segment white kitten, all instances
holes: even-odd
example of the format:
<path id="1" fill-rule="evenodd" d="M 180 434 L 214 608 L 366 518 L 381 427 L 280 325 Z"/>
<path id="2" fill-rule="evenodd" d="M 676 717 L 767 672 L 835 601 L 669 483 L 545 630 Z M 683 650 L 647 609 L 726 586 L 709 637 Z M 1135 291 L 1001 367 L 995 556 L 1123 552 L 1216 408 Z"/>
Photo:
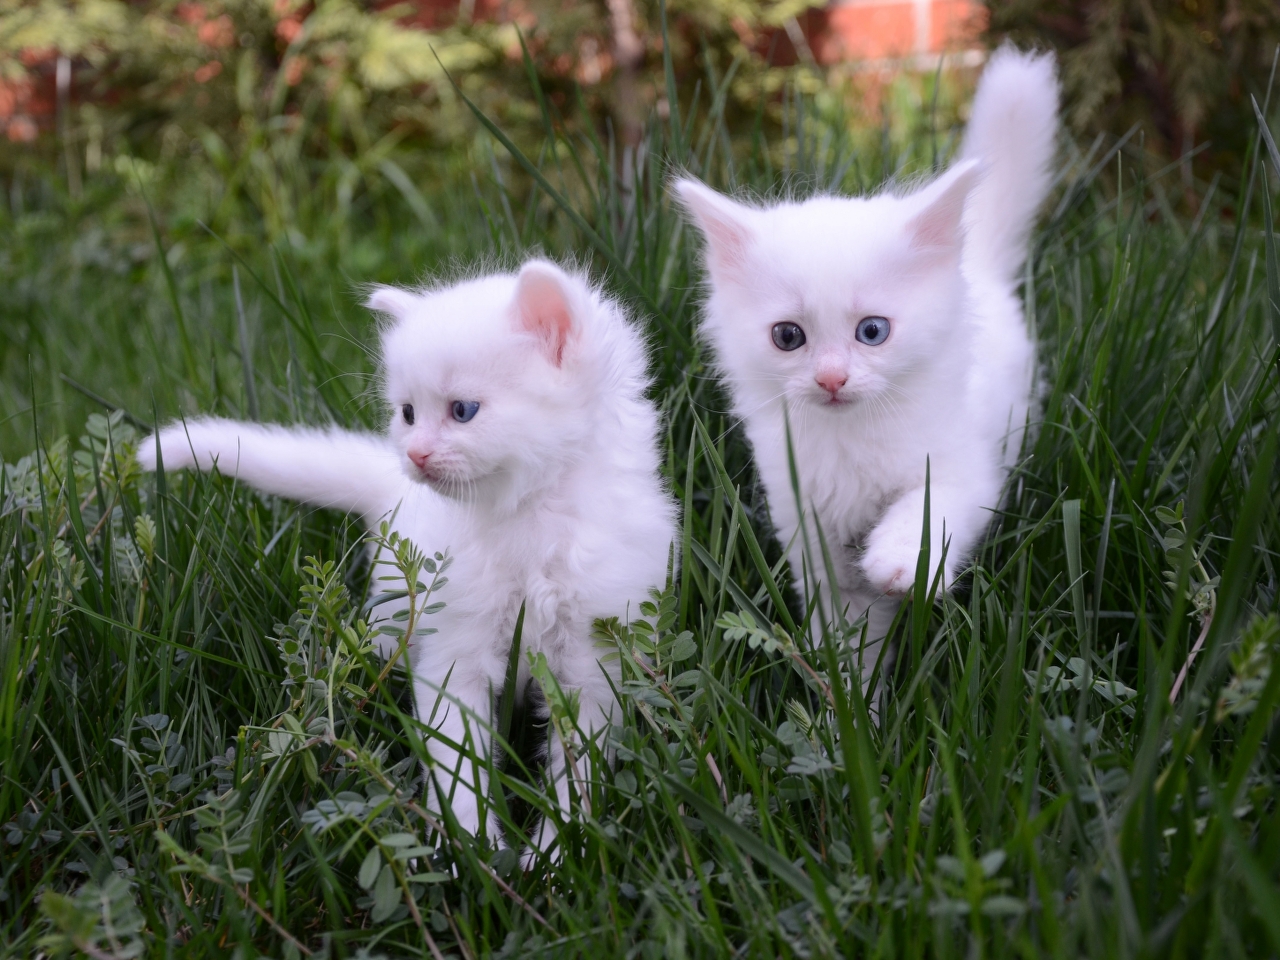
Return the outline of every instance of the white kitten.
<path id="1" fill-rule="evenodd" d="M 949 587 L 973 551 L 1001 498 L 1002 484 L 1018 452 L 1033 393 L 1034 355 L 1016 289 L 1033 219 L 1048 190 L 1057 129 L 1058 87 L 1052 55 L 1033 56 L 1005 47 L 994 54 L 981 79 L 959 161 L 932 183 L 905 197 L 889 192 L 857 199 L 828 196 L 758 208 L 734 201 L 690 179 L 673 186 L 706 240 L 710 290 L 702 326 L 730 390 L 734 411 L 742 420 L 799 588 L 826 579 L 815 524 L 832 550 L 839 597 L 851 619 L 866 612 L 870 621 L 863 676 L 872 668 L 899 599 L 914 582 L 924 515 L 926 461 L 930 466 L 931 558 L 935 572 L 947 537 L 944 581 Z M 807 554 L 788 460 L 788 417 L 810 550 Z"/>
<path id="2" fill-rule="evenodd" d="M 665 582 L 676 512 L 658 474 L 658 412 L 648 399 L 645 344 L 619 305 L 549 262 L 534 259 L 516 275 L 493 275 L 434 289 L 375 288 L 366 305 L 391 319 L 382 336 L 386 400 L 393 410 L 388 436 L 263 425 L 210 419 L 173 424 L 158 432 L 165 468 L 217 468 L 266 492 L 359 513 L 371 524 L 394 513 L 394 528 L 427 552 L 449 549 L 454 557 L 444 609 L 429 621 L 439 631 L 412 650 L 416 704 L 424 721 L 444 688 L 429 746 L 437 789 L 451 794 L 452 809 L 465 830 L 477 832 L 487 777 L 464 764 L 448 742 L 483 737 L 503 682 L 518 609 L 526 601 L 522 650 L 544 653 L 562 688 L 578 691 L 582 730 L 600 734 L 615 717 L 615 697 L 590 635 L 594 618 L 635 615 L 640 603 Z M 563 810 L 569 798 L 562 743 L 551 736 L 549 768 Z M 138 456 L 144 468 L 155 469 L 156 444 L 145 443 Z M 517 690 L 523 691 L 530 675 L 523 656 Z M 538 844 L 549 847 L 555 831 L 545 826 Z"/>

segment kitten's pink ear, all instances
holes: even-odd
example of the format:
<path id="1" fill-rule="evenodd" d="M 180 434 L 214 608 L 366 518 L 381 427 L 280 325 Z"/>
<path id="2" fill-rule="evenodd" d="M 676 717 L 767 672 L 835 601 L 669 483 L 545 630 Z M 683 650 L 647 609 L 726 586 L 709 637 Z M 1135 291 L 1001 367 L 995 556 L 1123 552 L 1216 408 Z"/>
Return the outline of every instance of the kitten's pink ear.
<path id="1" fill-rule="evenodd" d="M 518 277 L 515 298 L 516 323 L 520 328 L 536 336 L 549 360 L 557 367 L 562 364 L 564 351 L 574 331 L 573 312 L 571 305 L 571 279 L 559 268 L 548 261 L 534 260 L 525 264 Z"/>
<path id="2" fill-rule="evenodd" d="M 713 276 L 741 271 L 747 266 L 747 252 L 755 237 L 752 221 L 756 212 L 692 179 L 679 179 L 672 184 L 672 188 L 695 224 L 704 234 L 708 250 L 708 265 Z"/>
<path id="3" fill-rule="evenodd" d="M 980 173 L 980 163 L 976 160 L 967 160 L 954 165 L 940 177 L 913 197 L 923 207 L 906 225 L 912 248 L 925 252 L 952 253 L 958 251 L 962 238 L 961 226 L 966 200 Z"/>
<path id="4" fill-rule="evenodd" d="M 370 310 L 388 315 L 398 320 L 404 319 L 413 310 L 419 299 L 418 295 L 408 290 L 389 286 L 377 286 L 372 289 L 364 305 Z"/>

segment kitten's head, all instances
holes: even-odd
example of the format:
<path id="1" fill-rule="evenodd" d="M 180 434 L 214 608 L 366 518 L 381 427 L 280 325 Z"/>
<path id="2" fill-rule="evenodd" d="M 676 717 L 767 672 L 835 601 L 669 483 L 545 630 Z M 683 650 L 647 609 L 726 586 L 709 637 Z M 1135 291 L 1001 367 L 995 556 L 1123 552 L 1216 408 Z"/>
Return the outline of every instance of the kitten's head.
<path id="1" fill-rule="evenodd" d="M 886 193 L 868 198 L 821 197 L 762 208 L 741 204 L 692 180 L 678 180 L 673 188 L 705 238 L 710 294 L 704 327 L 736 396 L 754 409 L 784 397 L 793 409 L 817 409 L 840 415 L 853 410 L 883 408 L 907 390 L 913 376 L 968 345 L 959 331 L 964 319 L 960 257 L 963 241 L 961 222 L 965 200 L 977 177 L 977 163 L 964 161 L 916 193 L 901 197 Z"/>
<path id="2" fill-rule="evenodd" d="M 409 477 L 453 498 L 520 497 L 555 476 L 595 437 L 597 403 L 606 387 L 619 326 L 626 335 L 630 329 L 583 280 L 542 259 L 527 262 L 518 274 L 495 274 L 432 289 L 374 288 L 366 305 L 392 319 L 382 336 L 385 398 L 392 410 L 389 434 L 402 454 L 402 465 Z"/>

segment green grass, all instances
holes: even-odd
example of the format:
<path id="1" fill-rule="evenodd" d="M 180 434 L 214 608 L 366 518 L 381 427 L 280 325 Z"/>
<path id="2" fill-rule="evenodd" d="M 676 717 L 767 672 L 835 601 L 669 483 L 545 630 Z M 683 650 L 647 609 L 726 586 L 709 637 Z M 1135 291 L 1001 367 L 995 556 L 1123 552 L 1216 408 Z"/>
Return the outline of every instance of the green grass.
<path id="1" fill-rule="evenodd" d="M 0 369 L 5 467 L 0 505 L 0 952 L 170 956 L 1038 956 L 1280 956 L 1280 817 L 1273 723 L 1280 705 L 1276 427 L 1280 273 L 1270 223 L 1275 175 L 1264 149 L 1249 158 L 1239 197 L 1220 187 L 1193 219 L 1169 177 L 1142 178 L 1114 153 L 1073 153 L 1028 271 L 1027 303 L 1045 363 L 1045 414 L 967 585 L 936 599 L 922 581 L 897 626 L 901 654 L 876 726 L 850 677 L 851 650 L 834 636 L 807 637 L 744 445 L 693 335 L 698 294 L 695 249 L 663 192 L 674 165 L 758 190 L 871 187 L 896 170 L 924 170 L 953 139 L 925 137 L 906 155 L 852 154 L 839 134 L 816 122 L 781 144 L 730 138 L 706 98 L 653 130 L 632 200 L 620 192 L 605 144 L 562 140 L 528 160 L 476 150 L 476 181 L 421 191 L 427 215 L 397 192 L 360 194 L 349 218 L 327 218 L 331 171 L 282 160 L 284 175 L 316 187 L 307 207 L 211 238 L 158 203 L 155 238 L 135 185 L 104 180 L 79 207 L 26 187 L 25 213 L 8 213 Z M 364 648 L 362 530 L 352 520 L 255 494 L 220 476 L 140 475 L 130 465 L 131 424 L 188 412 L 369 425 L 380 416 L 369 382 L 371 323 L 356 305 L 354 283 L 412 279 L 457 257 L 513 258 L 533 249 L 578 253 L 643 316 L 653 335 L 655 395 L 668 416 L 667 474 L 685 512 L 679 571 L 642 624 L 602 627 L 622 657 L 624 721 L 612 734 L 618 759 L 567 817 L 562 835 L 575 853 L 522 874 L 511 851 L 436 833 L 418 802 L 417 759 L 426 756 L 400 668 L 375 684 L 384 666 Z M 492 799 L 513 836 L 548 806 L 533 773 L 509 759 Z M 507 730 L 515 758 L 531 733 L 518 717 Z M 110 418 L 61 374 L 121 409 Z M 1203 640 L 1174 704 L 1169 695 L 1198 638 Z M 452 581 L 433 600 L 482 586 Z"/>

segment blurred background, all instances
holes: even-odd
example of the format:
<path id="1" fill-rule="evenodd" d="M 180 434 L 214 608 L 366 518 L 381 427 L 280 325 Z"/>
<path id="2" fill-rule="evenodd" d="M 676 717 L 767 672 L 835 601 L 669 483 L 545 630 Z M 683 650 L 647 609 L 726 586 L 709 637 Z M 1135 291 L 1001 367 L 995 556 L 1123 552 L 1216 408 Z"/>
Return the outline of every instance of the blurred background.
<path id="1" fill-rule="evenodd" d="M 0 7 L 0 129 L 6 143 L 0 162 L 9 177 L 58 165 L 72 195 L 83 189 L 83 180 L 129 156 L 151 164 L 193 161 L 216 168 L 229 152 L 261 136 L 307 129 L 305 152 L 362 160 L 430 146 L 438 154 L 466 150 L 476 130 L 445 74 L 511 133 L 542 122 L 526 73 L 531 68 L 555 111 L 635 147 L 652 112 L 665 115 L 663 60 L 667 53 L 683 97 L 699 82 L 732 72 L 730 109 L 773 125 L 781 122 L 781 90 L 790 80 L 845 112 L 850 126 L 867 127 L 898 119 L 905 86 L 918 95 L 933 76 L 964 90 L 987 50 L 1006 37 L 1060 52 L 1072 129 L 1121 135 L 1138 123 L 1150 148 L 1174 157 L 1208 147 L 1197 167 L 1230 167 L 1253 128 L 1249 95 L 1263 95 L 1280 29 L 1280 6 L 1269 0 L 1018 0 L 982 3 L 977 0 L 674 0 L 665 7 L 671 50 L 664 50 L 663 7 L 650 0 L 215 0 L 6 0 Z M 949 109 L 955 93 L 926 91 Z"/>
<path id="2" fill-rule="evenodd" d="M 1233 217 L 1246 153 L 1258 132 L 1250 97 L 1265 103 L 1280 26 L 1275 0 L 1021 0 L 981 3 L 976 0 L 576 0 L 0 0 L 0 233 L 0 451 L 11 457 L 31 446 L 31 397 L 44 391 L 55 430 L 74 430 L 96 403 L 66 381 L 139 404 L 147 371 L 173 366 L 171 310 L 223 318 L 232 305 L 225 245 L 243 256 L 285 249 L 305 287 L 333 304 L 330 328 L 342 328 L 357 281 L 409 281 L 453 258 L 583 249 L 580 235 L 557 229 L 556 205 L 478 117 L 481 112 L 541 169 L 555 171 L 561 195 L 582 209 L 603 179 L 614 178 L 624 204 L 656 130 L 679 120 L 704 176 L 723 187 L 813 189 L 814 154 L 846 165 L 842 189 L 865 189 L 887 176 L 920 174 L 949 156 L 985 53 L 1007 38 L 1060 53 L 1069 127 L 1081 156 L 1106 156 L 1118 145 L 1125 164 L 1165 176 L 1165 192 L 1150 214 L 1196 216 L 1208 196 L 1219 219 Z M 203 344 L 183 333 L 188 380 L 225 351 L 287 349 L 274 324 L 260 338 L 252 300 L 244 345 L 224 320 L 212 324 L 234 339 Z M 165 388 L 153 400 L 166 415 L 219 396 L 212 381 L 202 393 Z M 518 232 L 495 228 L 494 219 L 526 218 Z M 667 151 L 663 169 L 692 158 Z M 268 369 L 288 363 L 282 352 L 261 362 Z M 146 341 L 140 315 L 162 342 Z M 1115 181 L 1115 164 L 1094 174 Z M 644 188 L 660 192 L 661 170 Z"/>

